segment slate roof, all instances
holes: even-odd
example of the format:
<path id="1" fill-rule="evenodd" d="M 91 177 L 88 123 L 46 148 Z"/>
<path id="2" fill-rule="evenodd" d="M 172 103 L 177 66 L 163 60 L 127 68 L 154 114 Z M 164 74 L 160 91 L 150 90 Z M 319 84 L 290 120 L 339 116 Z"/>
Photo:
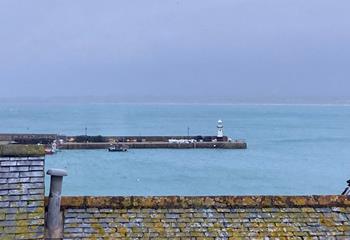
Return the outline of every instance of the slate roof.
<path id="1" fill-rule="evenodd" d="M 64 210 L 64 239 L 96 239 L 100 238 L 117 239 L 350 239 L 350 198 L 343 196 L 306 196 L 286 197 L 274 196 L 224 197 L 219 197 L 66 197 L 62 199 L 62 206 Z"/>

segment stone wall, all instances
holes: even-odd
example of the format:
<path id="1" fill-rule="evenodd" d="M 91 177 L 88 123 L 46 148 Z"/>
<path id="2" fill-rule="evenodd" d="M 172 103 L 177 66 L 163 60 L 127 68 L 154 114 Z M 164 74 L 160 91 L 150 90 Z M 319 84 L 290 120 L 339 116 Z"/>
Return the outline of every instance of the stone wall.
<path id="1" fill-rule="evenodd" d="M 0 146 L 0 239 L 43 239 L 44 235 L 44 217 L 45 213 L 44 206 L 44 148 L 36 146 Z"/>
<path id="2" fill-rule="evenodd" d="M 28 134 L 22 133 L 24 134 L 18 133 L 0 133 L 0 141 L 13 141 L 17 139 L 29 140 L 32 139 L 44 139 L 52 141 L 53 140 L 57 139 L 59 136 L 56 134 Z"/>
<path id="3" fill-rule="evenodd" d="M 247 149 L 247 143 L 243 142 L 208 142 L 186 143 L 179 143 L 157 142 L 127 142 L 129 143 L 122 143 L 130 148 L 143 149 L 153 149 L 157 148 L 170 149 L 180 149 L 207 148 L 211 149 L 215 148 L 230 149 Z M 65 143 L 60 145 L 60 149 L 106 149 L 111 146 L 111 143 Z"/>
<path id="4" fill-rule="evenodd" d="M 220 197 L 66 197 L 62 199 L 62 208 L 64 212 L 64 239 L 97 239 L 105 237 L 111 239 L 244 239 L 350 239 L 350 198 L 343 196 L 319 196 L 287 197 L 275 196 L 243 197 Z"/>
<path id="5" fill-rule="evenodd" d="M 197 135 L 195 136 L 102 136 L 105 138 L 109 140 L 121 142 L 127 142 L 131 141 L 142 142 L 144 141 L 149 142 L 168 142 L 169 139 L 195 139 L 199 136 Z M 214 139 L 217 137 L 215 136 L 200 135 L 204 138 Z M 66 138 L 68 139 L 73 138 L 73 139 L 77 137 L 75 136 L 67 136 Z M 225 136 L 224 136 L 224 141 L 227 141 L 229 137 Z"/>

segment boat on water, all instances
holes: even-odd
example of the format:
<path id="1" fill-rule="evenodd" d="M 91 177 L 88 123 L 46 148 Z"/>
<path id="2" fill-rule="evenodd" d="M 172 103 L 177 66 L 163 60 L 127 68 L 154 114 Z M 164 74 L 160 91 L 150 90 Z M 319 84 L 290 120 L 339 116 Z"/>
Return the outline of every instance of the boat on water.
<path id="1" fill-rule="evenodd" d="M 47 155 L 51 155 L 55 153 L 55 151 L 50 148 L 45 148 L 45 154 Z"/>
<path id="2" fill-rule="evenodd" d="M 109 153 L 110 152 L 127 152 L 128 150 L 128 146 L 126 145 L 115 145 L 108 148 Z"/>
<path id="3" fill-rule="evenodd" d="M 55 140 L 51 145 L 51 146 L 45 148 L 45 154 L 50 155 L 55 154 L 58 150 L 57 145 Z"/>

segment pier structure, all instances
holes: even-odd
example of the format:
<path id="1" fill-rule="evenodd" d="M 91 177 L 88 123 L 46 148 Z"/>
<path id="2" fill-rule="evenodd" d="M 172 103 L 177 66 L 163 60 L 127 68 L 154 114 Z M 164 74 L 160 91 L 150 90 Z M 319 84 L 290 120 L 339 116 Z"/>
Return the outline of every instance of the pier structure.
<path id="1" fill-rule="evenodd" d="M 50 147 L 57 144 L 57 148 L 64 149 L 100 149 L 107 148 L 114 144 L 122 144 L 127 146 L 130 148 L 136 148 L 140 149 L 147 148 L 159 148 L 182 149 L 196 148 L 199 149 L 205 148 L 214 149 L 247 149 L 247 144 L 245 140 L 231 140 L 226 136 L 181 136 L 75 136 L 53 135 L 47 135 L 25 134 L 21 135 L 17 134 L 7 134 L 3 141 L 0 140 L 0 145 L 17 144 L 42 144 Z"/>
<path id="2" fill-rule="evenodd" d="M 130 148 L 136 148 L 140 149 L 145 148 L 160 148 L 181 149 L 196 148 L 200 149 L 203 148 L 216 149 L 220 148 L 225 149 L 247 149 L 247 142 L 243 140 L 232 140 L 227 136 L 224 135 L 224 128 L 222 120 L 218 120 L 216 128 L 217 128 L 216 136 L 205 136 L 201 135 L 193 136 L 188 135 L 186 136 L 103 136 L 99 135 L 95 136 L 82 135 L 74 136 L 70 136 L 54 134 L 0 134 L 0 144 L 9 144 L 13 143 L 18 144 L 43 144 L 50 147 L 56 146 L 62 149 L 98 149 L 107 148 L 114 144 L 122 144 Z"/>
<path id="3" fill-rule="evenodd" d="M 58 139 L 62 139 L 66 140 L 66 138 L 67 137 L 56 134 L 48 134 L 28 133 L 0 133 L 0 143 L 7 144 L 15 142 L 21 144 L 35 144 L 39 143 L 46 144 L 52 143 L 53 141 Z"/>
<path id="4" fill-rule="evenodd" d="M 210 149 L 247 149 L 247 143 L 243 141 L 238 141 L 236 142 L 204 142 L 184 143 L 180 143 L 158 142 L 120 142 L 118 143 L 126 146 L 131 149 L 153 149 L 157 148 L 162 149 L 201 149 L 205 148 Z M 72 142 L 70 143 L 64 143 L 60 145 L 60 149 L 105 149 L 116 143 L 107 142 L 105 143 L 80 143 Z"/>
<path id="5" fill-rule="evenodd" d="M 71 136 L 67 137 L 69 141 L 61 145 L 61 149 L 97 149 L 108 148 L 110 144 L 121 144 L 129 148 L 159 148 L 182 149 L 196 148 L 201 149 L 201 148 L 218 149 L 247 149 L 247 144 L 245 140 L 234 140 L 224 135 L 224 126 L 222 120 L 218 120 L 217 125 L 217 132 L 216 136 L 190 136 L 189 134 L 186 136 L 104 136 L 100 136 L 99 141 L 90 142 L 95 139 L 86 137 L 88 138 L 85 139 L 81 137 Z M 102 138 L 103 142 L 100 141 Z"/>

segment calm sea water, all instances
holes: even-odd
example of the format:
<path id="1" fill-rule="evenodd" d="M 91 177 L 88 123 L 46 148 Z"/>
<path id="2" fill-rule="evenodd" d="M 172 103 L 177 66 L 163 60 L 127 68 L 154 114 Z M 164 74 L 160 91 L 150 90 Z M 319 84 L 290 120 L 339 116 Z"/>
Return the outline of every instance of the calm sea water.
<path id="1" fill-rule="evenodd" d="M 88 127 L 88 135 L 187 135 L 187 127 L 190 127 L 190 135 L 215 135 L 217 119 L 223 119 L 225 128 L 225 134 L 237 139 L 246 139 L 248 143 L 248 150 L 194 150 L 131 150 L 126 153 L 110 153 L 104 150 L 72 151 L 64 151 L 46 158 L 46 168 L 54 167 L 67 169 L 69 174 L 64 180 L 64 194 L 69 195 L 242 195 L 269 194 L 339 194 L 345 186 L 345 181 L 350 178 L 350 106 L 255 105 L 164 105 L 110 104 L 61 104 L 52 105 L 46 104 L 20 105 L 0 104 L 0 132 L 27 132 L 73 134 L 84 134 L 84 128 Z"/>

